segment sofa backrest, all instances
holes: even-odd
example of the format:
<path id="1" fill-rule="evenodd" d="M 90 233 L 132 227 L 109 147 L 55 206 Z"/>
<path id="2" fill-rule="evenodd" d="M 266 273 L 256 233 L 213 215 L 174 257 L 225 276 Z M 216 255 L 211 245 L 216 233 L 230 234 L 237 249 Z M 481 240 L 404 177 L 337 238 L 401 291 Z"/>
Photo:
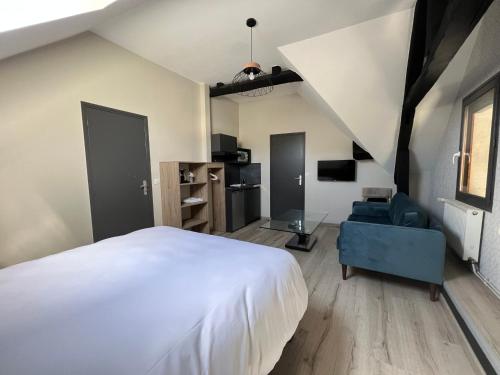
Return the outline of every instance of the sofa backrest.
<path id="1" fill-rule="evenodd" d="M 398 193 L 392 198 L 389 210 L 389 216 L 393 225 L 423 228 L 427 228 L 428 224 L 428 218 L 426 213 L 419 206 L 404 193 Z"/>

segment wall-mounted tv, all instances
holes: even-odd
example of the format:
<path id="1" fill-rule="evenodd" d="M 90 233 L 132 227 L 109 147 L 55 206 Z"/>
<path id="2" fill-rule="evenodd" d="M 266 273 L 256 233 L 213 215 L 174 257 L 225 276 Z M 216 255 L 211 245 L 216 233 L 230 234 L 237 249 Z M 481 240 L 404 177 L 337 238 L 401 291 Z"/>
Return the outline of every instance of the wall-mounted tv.
<path id="1" fill-rule="evenodd" d="M 322 161 L 318 161 L 318 181 L 355 181 L 356 177 L 356 164 L 355 160 L 326 160 Z"/>

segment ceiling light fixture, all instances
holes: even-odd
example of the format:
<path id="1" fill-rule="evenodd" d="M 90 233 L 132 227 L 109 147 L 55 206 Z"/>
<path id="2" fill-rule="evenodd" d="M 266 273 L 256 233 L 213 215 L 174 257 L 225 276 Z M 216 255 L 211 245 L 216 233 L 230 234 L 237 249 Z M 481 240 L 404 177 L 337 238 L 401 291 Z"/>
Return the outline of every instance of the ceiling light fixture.
<path id="1" fill-rule="evenodd" d="M 232 83 L 241 85 L 246 83 L 255 82 L 255 88 L 250 90 L 238 92 L 240 95 L 253 97 L 265 95 L 273 91 L 273 86 L 272 81 L 268 78 L 266 73 L 262 70 L 261 66 L 257 62 L 253 61 L 253 27 L 256 27 L 257 21 L 253 18 L 247 19 L 246 24 L 250 29 L 250 62 L 246 63 L 241 71 L 237 73 L 233 79 Z M 242 90 L 245 88 L 242 85 Z"/>

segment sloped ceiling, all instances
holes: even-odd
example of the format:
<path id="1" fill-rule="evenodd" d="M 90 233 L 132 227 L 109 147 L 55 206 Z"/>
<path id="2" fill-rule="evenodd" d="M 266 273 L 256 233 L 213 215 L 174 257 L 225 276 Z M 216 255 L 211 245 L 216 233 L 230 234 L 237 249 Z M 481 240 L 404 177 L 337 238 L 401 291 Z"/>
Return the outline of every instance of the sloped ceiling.
<path id="1" fill-rule="evenodd" d="M 194 81 L 214 84 L 219 81 L 230 82 L 235 74 L 249 58 L 249 30 L 245 24 L 245 20 L 250 17 L 257 18 L 258 24 L 254 31 L 254 56 L 267 72 L 272 66 L 283 63 L 278 47 L 388 14 L 413 7 L 415 0 L 316 0 L 312 1 L 296 0 L 254 0 L 250 3 L 245 0 L 171 0 L 148 2 L 114 19 L 103 23 L 92 30 L 99 35 L 141 56 L 178 73 Z"/>
<path id="2" fill-rule="evenodd" d="M 409 46 L 413 16 L 413 10 L 409 9 L 358 24 L 299 42 L 280 47 L 279 49 L 287 61 L 304 79 L 310 88 L 305 96 L 315 95 L 314 101 L 321 101 L 334 122 L 348 131 L 354 140 L 358 141 L 389 173 L 393 173 L 395 156 L 403 97 Z"/>
<path id="3" fill-rule="evenodd" d="M 89 30 L 96 25 L 133 7 L 145 2 L 145 0 L 118 0 L 109 6 L 101 10 L 82 14 L 71 17 L 56 20 L 10 31 L 0 32 L 0 59 L 2 59 L 39 47 L 58 41 Z"/>

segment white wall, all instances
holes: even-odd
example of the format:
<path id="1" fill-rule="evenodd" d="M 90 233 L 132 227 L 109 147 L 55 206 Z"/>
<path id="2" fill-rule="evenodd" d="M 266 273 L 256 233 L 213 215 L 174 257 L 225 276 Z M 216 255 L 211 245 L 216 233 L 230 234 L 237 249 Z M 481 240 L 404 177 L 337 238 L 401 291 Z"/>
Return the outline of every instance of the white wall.
<path id="1" fill-rule="evenodd" d="M 298 72 L 308 85 L 304 93 L 314 96 L 311 100 L 325 104 L 329 107 L 326 112 L 338 126 L 343 128 L 362 146 L 390 173 L 394 172 L 395 156 L 403 98 L 407 63 L 413 16 L 413 10 L 409 9 L 371 20 L 308 39 L 280 47 L 279 49 L 286 61 Z"/>
<path id="2" fill-rule="evenodd" d="M 444 136 L 449 120 L 465 75 L 472 51 L 477 39 L 479 29 L 477 27 L 470 35 L 435 84 L 419 104 L 416 109 L 411 139 L 409 147 L 410 147 L 412 158 L 410 165 L 413 173 L 427 172 L 432 171 L 435 165 L 435 161 L 439 151 L 439 145 Z"/>
<path id="3" fill-rule="evenodd" d="M 292 95 L 259 100 L 240 104 L 239 111 L 240 142 L 243 147 L 252 149 L 252 161 L 262 163 L 262 216 L 270 216 L 270 177 L 269 173 L 270 143 L 270 135 L 275 134 L 297 132 L 306 132 L 306 156 L 305 201 L 306 209 L 319 212 L 328 212 L 327 222 L 338 223 L 347 218 L 351 211 L 352 201 L 361 199 L 361 188 L 371 186 L 393 188 L 392 178 L 383 168 L 373 161 L 357 162 L 357 182 L 321 182 L 317 180 L 317 160 L 352 159 L 352 140 L 348 137 L 320 111 L 309 104 L 297 94 Z"/>
<path id="4" fill-rule="evenodd" d="M 212 133 L 216 134 L 220 133 L 230 135 L 238 138 L 239 134 L 239 111 L 238 104 L 224 97 L 216 97 L 210 99 L 211 107 L 211 119 Z"/>
<path id="5" fill-rule="evenodd" d="M 425 100 L 417 110 L 416 116 L 419 120 L 418 126 L 420 130 L 411 136 L 420 138 L 413 141 L 415 157 L 423 167 L 429 165 L 433 168 L 416 169 L 411 176 L 411 184 L 429 193 L 416 195 L 423 205 L 427 206 L 438 219 L 442 219 L 443 205 L 437 202 L 438 197 L 454 199 L 457 173 L 457 166 L 452 164 L 452 156 L 459 148 L 462 107 L 462 99 L 500 70 L 500 0 L 495 0 L 479 24 L 450 64 L 451 72 L 444 80 L 439 81 L 428 95 L 435 97 L 437 92 L 444 100 Z M 497 160 L 497 165 L 493 208 L 491 213 L 485 212 L 480 262 L 480 272 L 498 288 L 500 288 L 500 160 Z M 435 142 L 436 132 L 427 132 L 426 128 L 441 123 L 445 123 L 445 131 L 440 131 L 439 142 Z M 427 147 L 418 147 L 418 144 L 425 145 L 426 141 L 435 147 L 430 151 Z M 451 109 L 449 115 L 443 119 L 444 110 L 448 105 Z M 465 64 L 465 68 L 456 69 L 460 64 Z M 453 82 L 459 81 L 458 90 Z M 451 104 L 447 103 L 451 96 Z M 427 156 L 431 152 L 431 159 Z"/>
<path id="6" fill-rule="evenodd" d="M 204 91 L 199 85 L 145 60 L 91 33 L 87 33 L 52 45 L 0 61 L 0 175 L 0 267 L 92 242 L 90 209 L 80 101 L 86 101 L 148 116 L 152 175 L 153 179 L 159 176 L 158 162 L 168 160 L 206 160 L 206 129 L 203 129 L 201 95 Z M 155 222 L 161 224 L 160 190 L 155 184 L 153 191 Z"/>

